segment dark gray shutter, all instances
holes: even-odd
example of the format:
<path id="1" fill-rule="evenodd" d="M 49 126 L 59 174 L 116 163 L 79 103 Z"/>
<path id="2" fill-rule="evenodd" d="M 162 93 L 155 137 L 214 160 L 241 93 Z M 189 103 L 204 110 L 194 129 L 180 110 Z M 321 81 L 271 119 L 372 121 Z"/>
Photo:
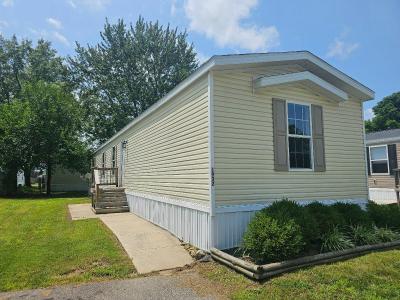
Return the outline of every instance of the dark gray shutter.
<path id="1" fill-rule="evenodd" d="M 287 136 L 287 129 L 286 106 L 286 101 L 279 99 L 272 99 L 273 119 L 274 145 L 274 169 L 277 171 L 289 171 L 288 157 Z"/>
<path id="2" fill-rule="evenodd" d="M 323 117 L 323 110 L 322 106 L 316 105 L 311 105 L 312 125 L 313 152 L 314 160 L 314 171 L 319 172 L 323 172 L 326 170 L 325 157 L 324 140 Z"/>
<path id="3" fill-rule="evenodd" d="M 387 146 L 388 148 L 388 154 L 389 166 L 390 174 L 392 175 L 394 174 L 393 169 L 397 169 L 398 165 L 397 158 L 396 144 L 391 144 Z"/>
<path id="4" fill-rule="evenodd" d="M 367 164 L 368 174 L 369 175 L 371 175 L 370 162 L 370 154 L 369 147 L 366 147 Z"/>

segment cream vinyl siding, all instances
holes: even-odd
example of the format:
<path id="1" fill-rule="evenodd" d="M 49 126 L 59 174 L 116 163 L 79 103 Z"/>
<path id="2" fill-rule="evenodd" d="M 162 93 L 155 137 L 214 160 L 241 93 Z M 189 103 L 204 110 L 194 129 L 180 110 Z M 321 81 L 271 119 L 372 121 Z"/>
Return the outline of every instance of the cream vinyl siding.
<path id="1" fill-rule="evenodd" d="M 122 140 L 127 140 L 126 156 L 124 178 L 124 187 L 135 192 L 139 192 L 192 201 L 209 201 L 209 193 L 208 174 L 209 170 L 208 149 L 208 83 L 206 75 L 198 80 L 171 100 L 147 116 L 118 138 L 117 158 L 120 156 L 119 144 Z M 111 152 L 112 144 L 96 154 L 101 165 L 101 152 L 106 151 L 107 161 L 111 167 Z"/>
<path id="2" fill-rule="evenodd" d="M 214 72 L 214 124 L 216 201 L 218 205 L 253 203 L 279 199 L 286 197 L 296 200 L 367 198 L 367 192 L 363 140 L 362 104 L 359 100 L 351 99 L 343 103 L 333 102 L 319 96 L 313 91 L 299 84 L 289 84 L 253 92 L 252 78 L 265 74 L 281 74 L 303 70 L 297 66 L 282 66 L 265 69 L 261 68 L 240 71 L 222 71 Z M 326 172 L 298 171 L 280 172 L 274 171 L 272 98 L 278 98 L 323 106 L 323 112 L 326 167 Z"/>

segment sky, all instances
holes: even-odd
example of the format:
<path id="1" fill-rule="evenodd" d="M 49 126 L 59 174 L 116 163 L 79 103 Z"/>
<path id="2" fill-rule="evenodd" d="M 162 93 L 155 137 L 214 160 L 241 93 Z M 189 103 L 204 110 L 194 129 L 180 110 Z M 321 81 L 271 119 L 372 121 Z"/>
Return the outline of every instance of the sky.
<path id="1" fill-rule="evenodd" d="M 170 24 L 182 31 L 187 29 L 189 41 L 193 43 L 201 63 L 215 54 L 305 50 L 312 52 L 376 92 L 375 100 L 364 102 L 365 119 L 373 116 L 372 107 L 384 97 L 400 90 L 400 0 L 304 0 L 300 1 L 268 0 L 261 1 L 253 0 L 71 0 L 0 0 L 0 33 L 7 38 L 14 34 L 20 38 L 28 38 L 35 41 L 39 38 L 49 39 L 61 55 L 74 55 L 75 42 L 92 45 L 98 42 L 106 17 L 112 23 L 121 18 L 127 23 L 134 23 L 140 14 L 147 21 L 158 21 L 164 25 Z"/>

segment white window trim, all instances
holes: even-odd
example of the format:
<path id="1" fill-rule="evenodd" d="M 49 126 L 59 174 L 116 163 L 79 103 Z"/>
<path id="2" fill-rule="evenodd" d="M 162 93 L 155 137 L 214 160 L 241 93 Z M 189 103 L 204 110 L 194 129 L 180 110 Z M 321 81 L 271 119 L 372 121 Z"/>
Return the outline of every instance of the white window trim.
<path id="1" fill-rule="evenodd" d="M 388 149 L 388 145 L 386 144 L 383 144 L 379 145 L 375 145 L 369 146 L 369 159 L 370 169 L 371 175 L 378 175 L 376 176 L 383 175 L 390 175 L 389 162 Z M 388 172 L 386 173 L 373 173 L 372 165 L 372 161 L 383 161 L 386 160 L 387 168 Z M 371 148 L 376 148 L 379 147 L 385 147 L 386 149 L 386 159 L 384 159 L 372 160 L 371 152 Z"/>
<path id="2" fill-rule="evenodd" d="M 289 171 L 298 172 L 313 172 L 314 170 L 313 144 L 312 136 L 313 132 L 312 123 L 312 117 L 311 104 L 306 102 L 290 100 L 286 100 L 286 121 L 287 125 L 286 127 L 287 135 L 286 133 L 287 139 L 287 154 L 288 158 Z M 288 110 L 288 107 L 289 103 L 302 105 L 307 106 L 309 107 L 310 117 L 310 136 L 306 136 L 300 135 L 289 134 Z M 311 168 L 291 168 L 290 165 L 289 139 L 289 137 L 308 138 L 310 139 L 310 164 Z"/>

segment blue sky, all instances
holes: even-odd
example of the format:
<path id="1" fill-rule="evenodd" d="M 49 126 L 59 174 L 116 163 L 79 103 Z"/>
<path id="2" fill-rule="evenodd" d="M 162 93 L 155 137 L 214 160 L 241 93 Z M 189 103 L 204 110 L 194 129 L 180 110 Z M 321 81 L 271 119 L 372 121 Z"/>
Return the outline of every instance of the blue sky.
<path id="1" fill-rule="evenodd" d="M 194 43 L 199 59 L 202 61 L 214 54 L 274 51 L 309 50 L 374 90 L 376 94 L 376 100 L 365 103 L 366 118 L 371 117 L 371 107 L 385 96 L 400 90 L 400 0 L 323 0 L 312 0 L 294 1 L 272 0 L 262 1 L 250 0 L 140 0 L 0 0 L 0 31 L 6 38 L 14 34 L 20 37 L 36 40 L 40 37 L 50 40 L 61 55 L 73 55 L 75 41 L 85 44 L 93 44 L 97 42 L 106 17 L 112 22 L 122 17 L 126 22 L 135 22 L 140 14 L 147 20 L 158 20 L 163 24 L 170 24 L 182 30 L 187 29 L 190 41 Z"/>

